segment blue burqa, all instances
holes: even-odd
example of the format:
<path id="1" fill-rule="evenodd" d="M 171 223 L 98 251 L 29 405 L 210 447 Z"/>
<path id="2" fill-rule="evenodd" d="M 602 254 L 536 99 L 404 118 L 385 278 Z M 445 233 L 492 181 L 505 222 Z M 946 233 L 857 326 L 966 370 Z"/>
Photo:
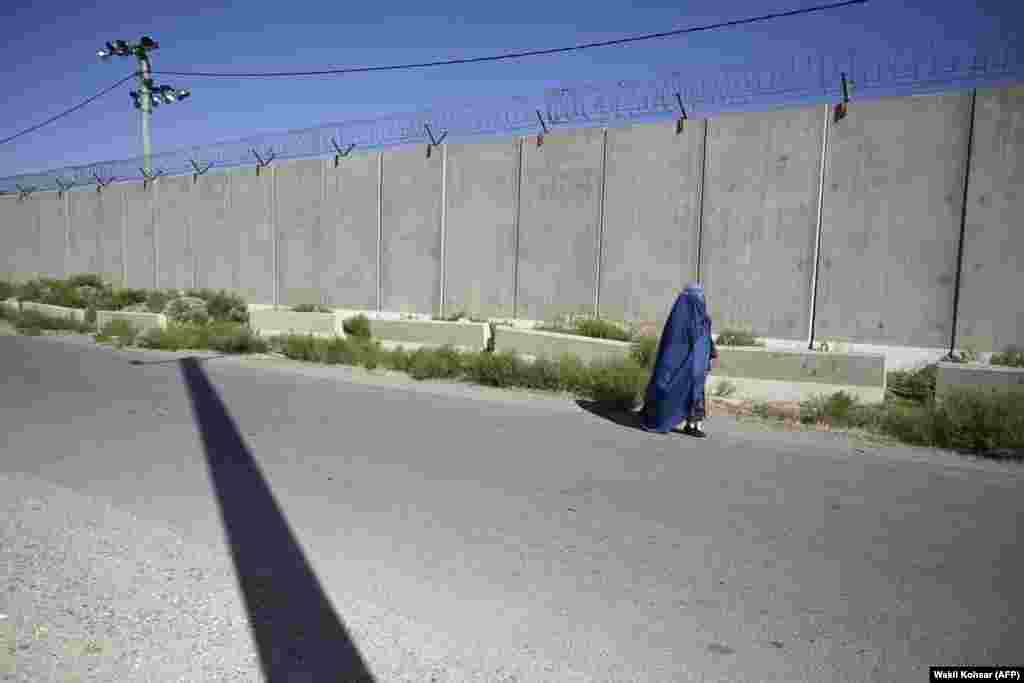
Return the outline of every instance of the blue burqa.
<path id="1" fill-rule="evenodd" d="M 676 299 L 661 336 L 653 372 L 646 391 L 642 422 L 647 430 L 666 433 L 692 414 L 692 409 L 703 400 L 712 347 L 711 322 L 707 314 L 703 290 L 699 288 L 688 288 Z"/>

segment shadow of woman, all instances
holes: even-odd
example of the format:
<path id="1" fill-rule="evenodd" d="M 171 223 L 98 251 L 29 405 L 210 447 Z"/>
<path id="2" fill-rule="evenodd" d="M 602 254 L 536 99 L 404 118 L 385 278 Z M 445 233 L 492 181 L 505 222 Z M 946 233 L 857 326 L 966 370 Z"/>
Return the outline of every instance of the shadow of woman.
<path id="1" fill-rule="evenodd" d="M 614 423 L 620 426 L 650 434 L 657 434 L 643 428 L 641 412 L 628 410 L 612 405 L 578 399 L 575 403 L 581 408 L 601 418 Z M 670 431 L 670 433 L 682 434 L 681 428 L 677 426 Z"/>
<path id="2" fill-rule="evenodd" d="M 632 411 L 612 405 L 591 401 L 581 400 L 577 400 L 576 403 L 579 407 L 601 418 L 615 423 L 621 426 L 641 431 L 645 431 L 643 427 L 640 413 Z"/>

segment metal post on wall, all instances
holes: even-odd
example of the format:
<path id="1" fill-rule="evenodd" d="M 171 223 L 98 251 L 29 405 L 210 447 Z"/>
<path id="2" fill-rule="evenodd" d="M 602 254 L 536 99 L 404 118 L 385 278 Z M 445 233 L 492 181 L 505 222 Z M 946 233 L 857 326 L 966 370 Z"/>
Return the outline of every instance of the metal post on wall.
<path id="1" fill-rule="evenodd" d="M 446 257 L 446 220 L 447 216 L 446 207 L 447 169 L 448 145 L 442 145 L 441 170 L 442 181 L 441 188 L 440 231 L 441 242 L 440 265 L 440 289 L 439 316 L 443 319 L 444 315 L 445 301 Z"/>
<path id="2" fill-rule="evenodd" d="M 153 181 L 154 186 L 153 193 L 150 198 L 150 210 L 152 223 L 153 255 L 153 289 L 159 289 L 159 222 L 158 209 L 159 183 L 159 178 L 155 178 Z"/>
<path id="3" fill-rule="evenodd" d="M 697 223 L 697 251 L 695 269 L 695 281 L 701 282 L 702 272 L 703 248 L 703 227 L 705 187 L 707 163 L 708 137 L 709 121 L 706 117 L 704 120 L 702 149 L 701 156 L 701 166 L 699 175 L 698 192 Z"/>
<path id="4" fill-rule="evenodd" d="M 270 181 L 270 190 L 267 196 L 269 200 L 270 205 L 268 213 L 269 223 L 269 227 L 272 232 L 272 251 L 273 273 L 273 300 L 274 310 L 277 310 L 279 303 L 279 265 L 278 242 L 276 188 L 276 167 L 271 167 Z"/>
<path id="5" fill-rule="evenodd" d="M 813 350 L 815 331 L 817 296 L 822 233 L 823 227 L 823 203 L 830 125 L 832 118 L 832 106 L 825 104 L 824 109 L 824 121 L 819 180 L 814 255 L 814 261 L 812 269 L 810 316 L 808 336 L 808 350 Z"/>
<path id="6" fill-rule="evenodd" d="M 195 191 L 196 182 L 195 178 L 193 183 L 188 185 L 188 196 L 187 205 L 191 209 L 184 212 L 185 216 L 186 246 L 187 254 L 189 254 L 191 262 L 190 267 L 192 274 L 191 279 L 194 284 L 195 276 L 195 249 L 193 233 L 192 208 L 196 206 L 196 201 L 192 198 Z M 180 287 L 177 284 L 175 288 Z"/>
<path id="7" fill-rule="evenodd" d="M 520 236 L 522 179 L 523 175 L 523 158 L 524 138 L 520 136 L 517 140 L 517 149 L 514 188 L 514 219 L 513 223 L 514 237 L 513 282 L 513 298 L 512 315 L 513 319 L 517 319 L 518 313 L 519 269 Z"/>
<path id="8" fill-rule="evenodd" d="M 382 291 L 382 239 L 383 235 L 382 224 L 382 206 L 383 184 L 383 152 L 378 152 L 377 211 L 377 312 L 382 311 L 383 298 Z"/>
<path id="9" fill-rule="evenodd" d="M 955 348 L 958 323 L 962 269 L 969 193 L 969 181 L 971 169 L 977 93 L 977 88 L 972 89 L 964 179 L 957 258 L 957 268 L 955 277 L 952 324 L 950 347 L 947 359 L 953 360 Z"/>
<path id="10" fill-rule="evenodd" d="M 127 244 L 128 226 L 127 203 L 127 191 L 121 193 L 122 202 L 122 210 L 121 214 L 122 220 L 122 237 L 121 241 L 122 271 L 122 278 L 121 287 L 127 287 L 127 271 L 128 255 Z"/>
<path id="11" fill-rule="evenodd" d="M 602 146 L 601 171 L 598 204 L 596 247 L 594 317 L 600 317 L 600 296 L 602 272 L 603 240 L 604 230 L 607 175 L 608 129 L 604 128 L 602 136 Z"/>
<path id="12" fill-rule="evenodd" d="M 70 192 L 64 192 L 65 212 L 65 246 L 64 269 L 64 274 L 66 278 L 72 275 L 70 271 L 71 255 L 71 234 L 72 224 L 70 210 L 71 212 Z"/>
<path id="13" fill-rule="evenodd" d="M 320 165 L 321 179 L 321 188 L 318 215 L 320 234 L 320 240 L 322 238 L 327 221 L 325 219 L 326 208 L 327 160 L 323 160 Z M 325 287 L 320 286 L 320 305 L 329 306 L 329 296 Z M 318 273 L 318 286 L 322 283 L 320 276 L 321 270 Z"/>

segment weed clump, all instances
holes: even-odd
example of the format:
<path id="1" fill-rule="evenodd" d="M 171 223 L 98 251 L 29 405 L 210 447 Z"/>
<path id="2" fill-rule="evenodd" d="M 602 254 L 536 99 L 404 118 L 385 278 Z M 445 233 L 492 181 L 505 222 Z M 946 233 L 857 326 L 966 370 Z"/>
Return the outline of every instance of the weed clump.
<path id="1" fill-rule="evenodd" d="M 1012 345 L 1006 348 L 1003 352 L 993 354 L 990 359 L 990 364 L 999 366 L 1020 368 L 1024 368 L 1024 350 Z"/>
<path id="2" fill-rule="evenodd" d="M 100 335 L 101 339 L 114 340 L 121 346 L 127 346 L 132 344 L 135 340 L 138 334 L 138 330 L 128 321 L 120 319 L 115 319 L 108 322 L 101 330 Z"/>
<path id="3" fill-rule="evenodd" d="M 368 339 L 371 335 L 370 322 L 368 318 L 363 314 L 359 314 L 343 321 L 343 329 L 348 336 Z"/>
<path id="4" fill-rule="evenodd" d="M 620 326 L 605 320 L 584 316 L 577 316 L 569 315 L 537 328 L 538 331 L 547 331 L 599 339 L 622 341 L 629 341 L 633 340 L 633 334 Z"/>
<path id="5" fill-rule="evenodd" d="M 752 330 L 732 329 L 725 329 L 718 334 L 715 344 L 723 346 L 744 346 L 748 347 L 753 346 L 761 347 L 765 346 L 765 342 L 758 339 L 757 335 Z"/>
<path id="6" fill-rule="evenodd" d="M 919 404 L 923 404 L 934 399 L 935 393 L 938 364 L 929 364 L 920 368 L 909 370 L 897 370 L 887 373 L 886 388 L 887 394 L 892 397 Z"/>

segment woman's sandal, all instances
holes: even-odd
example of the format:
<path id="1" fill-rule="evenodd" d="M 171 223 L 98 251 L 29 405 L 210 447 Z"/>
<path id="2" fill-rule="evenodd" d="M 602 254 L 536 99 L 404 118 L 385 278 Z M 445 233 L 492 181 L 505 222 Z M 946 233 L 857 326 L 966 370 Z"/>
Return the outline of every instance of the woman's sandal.
<path id="1" fill-rule="evenodd" d="M 707 436 L 706 432 L 688 424 L 681 430 L 683 434 L 700 438 L 706 438 Z"/>

